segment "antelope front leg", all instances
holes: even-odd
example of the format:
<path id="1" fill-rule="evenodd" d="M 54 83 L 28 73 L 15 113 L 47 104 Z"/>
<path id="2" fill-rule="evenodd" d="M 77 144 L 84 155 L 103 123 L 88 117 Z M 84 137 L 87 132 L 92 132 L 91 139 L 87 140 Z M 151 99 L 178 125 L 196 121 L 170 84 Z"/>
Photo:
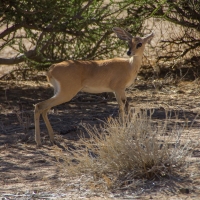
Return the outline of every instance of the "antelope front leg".
<path id="1" fill-rule="evenodd" d="M 115 91 L 116 98 L 119 105 L 119 111 L 120 117 L 122 121 L 123 123 L 124 121 L 124 107 L 126 110 L 129 106 L 127 101 L 126 100 L 125 91 L 123 90 L 117 90 L 119 91 Z"/>
<path id="2" fill-rule="evenodd" d="M 124 105 L 125 109 L 125 112 L 128 116 L 130 113 L 130 106 L 128 101 L 126 97 L 125 101 L 124 98 L 122 101 Z"/>

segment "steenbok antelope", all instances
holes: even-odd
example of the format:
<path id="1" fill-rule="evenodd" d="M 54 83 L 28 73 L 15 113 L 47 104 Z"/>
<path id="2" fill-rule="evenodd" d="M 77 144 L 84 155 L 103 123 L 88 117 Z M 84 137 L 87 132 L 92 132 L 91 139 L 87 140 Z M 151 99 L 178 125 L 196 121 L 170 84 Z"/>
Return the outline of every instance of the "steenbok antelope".
<path id="1" fill-rule="evenodd" d="M 73 61 L 71 60 L 52 65 L 47 73 L 47 78 L 49 82 L 53 85 L 54 89 L 54 96 L 49 99 L 39 103 L 35 105 L 34 117 L 35 121 L 35 139 L 38 146 L 41 146 L 40 129 L 39 122 L 40 114 L 42 114 L 45 123 L 47 127 L 51 142 L 54 143 L 54 135 L 52 127 L 48 119 L 47 114 L 48 110 L 55 106 L 69 101 L 80 91 L 91 93 L 114 92 L 119 105 L 119 109 L 121 117 L 123 120 L 124 106 L 127 111 L 129 108 L 128 102 L 126 100 L 125 89 L 131 85 L 134 81 L 139 71 L 141 65 L 143 53 L 145 48 L 145 44 L 149 42 L 153 38 L 154 34 L 152 32 L 144 37 L 132 37 L 132 35 L 121 28 L 116 27 L 112 29 L 115 32 L 119 39 L 123 40 L 128 41 L 129 49 L 127 55 L 131 57 L 128 59 L 116 58 L 105 60 L 81 61 Z"/>

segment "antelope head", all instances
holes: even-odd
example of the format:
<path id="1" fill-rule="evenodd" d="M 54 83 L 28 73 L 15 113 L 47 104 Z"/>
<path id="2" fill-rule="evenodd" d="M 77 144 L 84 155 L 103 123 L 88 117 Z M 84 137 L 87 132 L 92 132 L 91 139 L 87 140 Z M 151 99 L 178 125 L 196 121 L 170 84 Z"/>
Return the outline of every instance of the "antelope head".
<path id="1" fill-rule="evenodd" d="M 150 43 L 151 39 L 154 37 L 154 33 L 153 32 L 144 36 L 145 37 L 133 37 L 131 34 L 124 30 L 118 27 L 114 27 L 113 30 L 115 32 L 119 39 L 124 40 L 128 42 L 129 50 L 127 51 L 127 55 L 130 56 L 135 56 L 142 55 L 144 50 L 145 46 L 146 43 Z"/>

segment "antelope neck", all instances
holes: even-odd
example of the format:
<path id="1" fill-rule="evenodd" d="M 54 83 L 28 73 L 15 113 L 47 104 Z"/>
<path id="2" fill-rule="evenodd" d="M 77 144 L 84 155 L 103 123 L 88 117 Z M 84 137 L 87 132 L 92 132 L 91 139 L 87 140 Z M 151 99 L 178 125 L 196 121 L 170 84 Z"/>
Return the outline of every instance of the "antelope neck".
<path id="1" fill-rule="evenodd" d="M 129 63 L 132 69 L 133 70 L 138 72 L 140 68 L 142 61 L 142 56 L 138 55 L 136 56 L 131 56 L 129 59 Z"/>

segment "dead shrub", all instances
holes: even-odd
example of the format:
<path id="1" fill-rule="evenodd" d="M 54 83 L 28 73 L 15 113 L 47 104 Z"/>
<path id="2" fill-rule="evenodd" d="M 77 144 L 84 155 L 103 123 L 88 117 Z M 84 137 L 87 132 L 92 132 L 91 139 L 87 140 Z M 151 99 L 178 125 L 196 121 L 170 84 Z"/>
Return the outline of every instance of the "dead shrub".
<path id="1" fill-rule="evenodd" d="M 93 178 L 94 181 L 99 181 L 105 183 L 107 188 L 114 189 L 124 187 L 128 187 L 139 179 L 148 179 L 152 180 L 157 178 L 168 177 L 177 173 L 186 167 L 186 158 L 189 154 L 193 144 L 191 140 L 189 140 L 183 144 L 181 144 L 181 134 L 183 130 L 183 126 L 182 128 L 175 124 L 171 132 L 167 129 L 168 123 L 168 118 L 159 124 L 153 121 L 152 117 L 153 111 L 143 110 L 144 111 L 138 110 L 133 112 L 131 120 L 127 116 L 124 123 L 122 123 L 117 119 L 110 118 L 103 126 L 99 128 L 87 126 L 86 129 L 91 139 L 88 139 L 81 137 L 79 142 L 77 142 L 75 148 L 67 150 L 67 155 L 62 152 L 58 152 L 58 160 L 62 159 L 61 163 L 62 167 L 68 175 L 73 176 L 87 175 Z"/>

